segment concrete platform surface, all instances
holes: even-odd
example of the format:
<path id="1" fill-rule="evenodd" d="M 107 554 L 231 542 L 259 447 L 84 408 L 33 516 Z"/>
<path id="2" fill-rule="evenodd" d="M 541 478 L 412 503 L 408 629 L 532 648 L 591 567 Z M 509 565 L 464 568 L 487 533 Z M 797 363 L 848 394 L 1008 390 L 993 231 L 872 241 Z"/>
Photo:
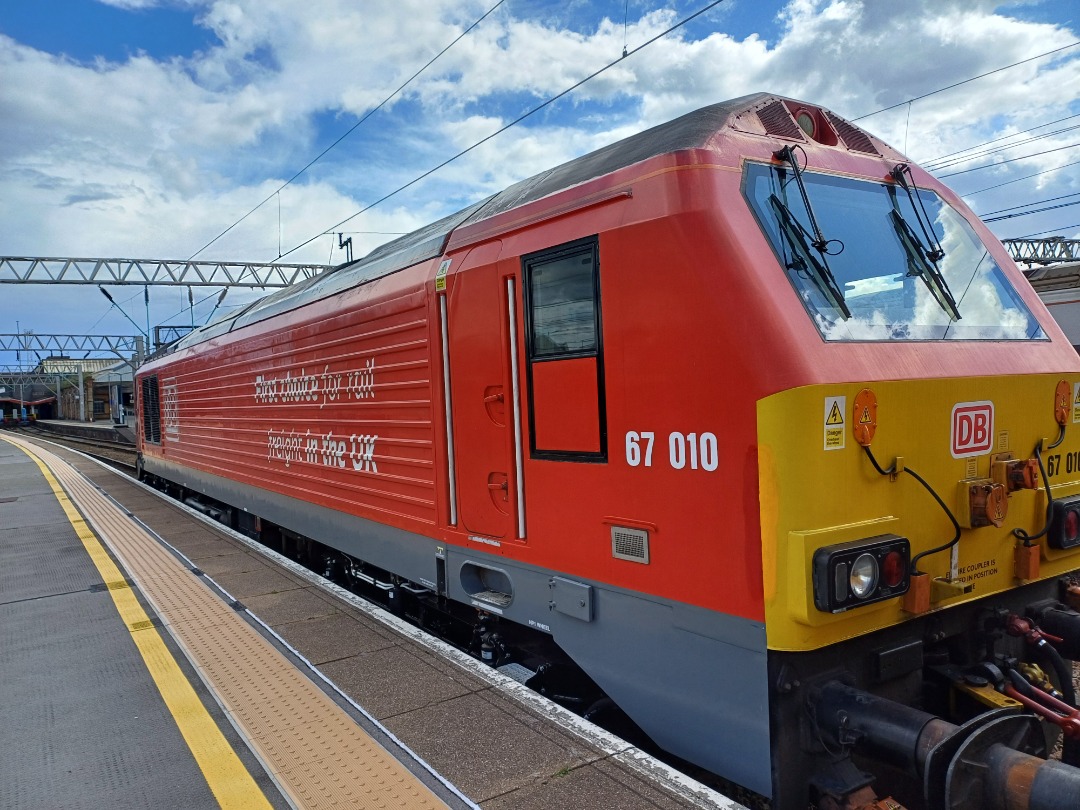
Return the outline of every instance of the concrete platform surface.
<path id="1" fill-rule="evenodd" d="M 293 650 L 315 680 L 365 728 L 386 730 L 474 803 L 485 808 L 619 808 L 625 810 L 696 807 L 739 810 L 742 806 L 659 763 L 623 741 L 574 716 L 468 656 L 436 640 L 246 538 L 220 527 L 181 505 L 78 454 L 53 447 L 54 453 L 72 463 L 93 485 L 100 487 L 242 605 L 285 652 Z"/>
<path id="2" fill-rule="evenodd" d="M 106 584 L 48 483 L 27 455 L 0 441 L 0 723 L 5 741 L 0 763 L 0 808 L 211 807 L 220 804 L 140 655 L 134 635 L 118 614 Z M 250 807 L 289 807 L 170 639 L 163 638 L 202 706 L 238 758 L 248 782 L 240 787 Z"/>

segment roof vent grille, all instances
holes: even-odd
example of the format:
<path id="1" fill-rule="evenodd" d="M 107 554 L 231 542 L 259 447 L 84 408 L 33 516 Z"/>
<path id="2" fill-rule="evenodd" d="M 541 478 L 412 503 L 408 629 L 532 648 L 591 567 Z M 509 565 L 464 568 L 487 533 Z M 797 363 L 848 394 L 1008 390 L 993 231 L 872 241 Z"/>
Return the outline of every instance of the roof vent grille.
<path id="1" fill-rule="evenodd" d="M 881 154 L 875 147 L 867 134 L 845 120 L 826 110 L 829 120 L 846 146 L 852 150 L 875 155 Z"/>
<path id="2" fill-rule="evenodd" d="M 756 112 L 767 133 L 788 139 L 805 140 L 802 132 L 783 103 L 779 101 L 774 101 Z"/>

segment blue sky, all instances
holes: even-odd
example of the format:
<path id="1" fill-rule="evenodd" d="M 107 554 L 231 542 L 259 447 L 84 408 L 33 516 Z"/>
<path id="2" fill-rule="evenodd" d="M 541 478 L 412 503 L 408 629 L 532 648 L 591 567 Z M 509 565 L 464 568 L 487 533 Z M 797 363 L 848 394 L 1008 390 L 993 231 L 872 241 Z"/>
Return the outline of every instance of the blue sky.
<path id="1" fill-rule="evenodd" d="M 268 196 L 492 6 L 496 0 L 45 0 L 4 0 L 0 25 L 0 255 L 188 258 Z M 647 48 L 556 104 L 347 225 L 360 253 L 532 174 L 703 105 L 762 89 L 808 100 L 851 118 L 1080 40 L 1080 6 L 1065 0 L 999 3 L 988 0 L 792 0 L 785 2 L 730 0 Z M 199 254 L 200 258 L 266 261 L 315 236 L 286 260 L 340 261 L 332 236 L 318 234 L 550 97 L 705 5 L 701 2 L 507 0 L 408 88 L 270 202 Z M 1066 130 L 1005 152 L 1006 140 L 978 160 L 937 171 L 977 170 L 945 179 L 983 216 L 1011 206 L 1080 192 L 1080 128 L 1080 62 L 1080 46 L 859 122 L 921 162 L 1059 119 L 1068 119 L 1034 134 Z M 13 320 L 38 333 L 131 333 L 131 325 L 92 287 L 6 286 L 0 333 L 14 331 Z M 1001 238 L 1047 231 L 1079 237 L 1080 205 L 992 224 Z M 188 322 L 186 290 L 151 289 L 151 323 Z M 116 298 L 143 323 L 141 289 L 114 289 Z M 210 312 L 214 290 L 193 315 L 198 323 Z M 1010 158 L 1052 149 L 1057 151 L 1007 164 Z"/>

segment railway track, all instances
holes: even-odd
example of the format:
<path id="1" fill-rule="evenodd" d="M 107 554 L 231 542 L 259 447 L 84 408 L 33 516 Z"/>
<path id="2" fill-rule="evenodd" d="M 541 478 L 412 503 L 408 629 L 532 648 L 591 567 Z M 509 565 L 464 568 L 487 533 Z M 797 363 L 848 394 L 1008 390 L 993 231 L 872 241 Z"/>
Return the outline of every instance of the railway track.
<path id="1" fill-rule="evenodd" d="M 15 429 L 24 435 L 48 441 L 83 453 L 101 461 L 128 475 L 134 477 L 136 473 L 136 450 L 134 446 L 68 436 L 32 427 L 23 427 Z"/>

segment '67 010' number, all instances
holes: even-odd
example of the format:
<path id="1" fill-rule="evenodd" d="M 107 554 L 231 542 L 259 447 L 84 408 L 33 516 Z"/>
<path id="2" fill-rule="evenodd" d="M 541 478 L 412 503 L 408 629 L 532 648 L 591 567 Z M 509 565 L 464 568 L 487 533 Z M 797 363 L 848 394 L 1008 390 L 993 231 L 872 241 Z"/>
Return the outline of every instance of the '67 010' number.
<path id="1" fill-rule="evenodd" d="M 696 470 L 715 471 L 718 466 L 718 444 L 716 436 L 712 432 L 686 434 L 676 431 L 668 434 L 668 463 L 672 468 L 680 470 L 686 468 Z M 632 467 L 644 466 L 649 467 L 653 466 L 653 452 L 655 440 L 655 433 L 650 431 L 629 431 L 626 435 L 626 456 L 627 464 Z"/>

